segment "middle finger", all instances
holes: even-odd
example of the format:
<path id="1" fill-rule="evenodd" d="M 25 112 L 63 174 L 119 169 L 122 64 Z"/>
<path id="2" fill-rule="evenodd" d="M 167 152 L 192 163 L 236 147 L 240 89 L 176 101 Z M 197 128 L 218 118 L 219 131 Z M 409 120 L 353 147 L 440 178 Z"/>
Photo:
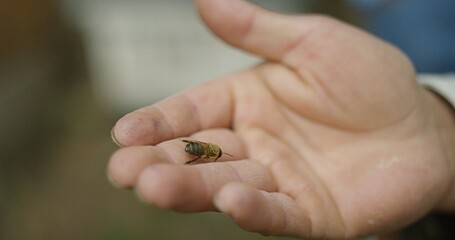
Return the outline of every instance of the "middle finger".
<path id="1" fill-rule="evenodd" d="M 140 174 L 137 185 L 137 190 L 140 197 L 145 201 L 162 208 L 171 209 L 184 212 L 193 212 L 215 210 L 213 203 L 213 198 L 220 188 L 226 184 L 232 182 L 244 182 L 255 188 L 266 191 L 275 191 L 276 187 L 272 177 L 267 168 L 259 162 L 251 160 L 242 160 L 238 161 L 234 161 L 204 164 L 200 164 L 192 166 L 171 164 L 156 164 L 148 167 Z"/>

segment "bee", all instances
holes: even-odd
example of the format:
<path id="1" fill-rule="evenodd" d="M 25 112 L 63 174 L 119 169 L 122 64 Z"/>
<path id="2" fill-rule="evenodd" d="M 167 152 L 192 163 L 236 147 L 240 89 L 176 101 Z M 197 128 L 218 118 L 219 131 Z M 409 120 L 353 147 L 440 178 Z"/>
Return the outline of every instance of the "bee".
<path id="1" fill-rule="evenodd" d="M 215 144 L 192 140 L 186 140 L 182 139 L 180 140 L 186 143 L 187 143 L 185 147 L 185 152 L 192 155 L 197 156 L 197 157 L 193 159 L 186 162 L 185 163 L 185 164 L 189 164 L 201 158 L 209 160 L 216 162 L 223 154 L 222 150 L 219 146 Z M 232 157 L 234 156 L 228 153 L 224 153 L 225 154 Z"/>

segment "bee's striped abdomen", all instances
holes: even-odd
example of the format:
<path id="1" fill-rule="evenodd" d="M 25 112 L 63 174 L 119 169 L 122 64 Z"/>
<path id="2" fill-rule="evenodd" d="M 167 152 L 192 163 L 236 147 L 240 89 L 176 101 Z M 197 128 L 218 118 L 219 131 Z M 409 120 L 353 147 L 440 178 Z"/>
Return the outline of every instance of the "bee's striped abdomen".
<path id="1" fill-rule="evenodd" d="M 186 152 L 193 155 L 197 156 L 201 156 L 205 155 L 205 151 L 203 147 L 201 145 L 194 142 L 189 142 L 185 147 L 185 152 Z"/>

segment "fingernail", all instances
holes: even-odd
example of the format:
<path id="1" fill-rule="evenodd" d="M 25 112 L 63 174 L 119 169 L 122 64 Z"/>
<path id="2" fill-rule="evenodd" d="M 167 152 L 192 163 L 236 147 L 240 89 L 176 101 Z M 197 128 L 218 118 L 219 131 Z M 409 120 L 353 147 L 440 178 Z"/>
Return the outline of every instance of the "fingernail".
<path id="1" fill-rule="evenodd" d="M 112 140 L 118 147 L 122 148 L 124 147 L 120 144 L 115 135 L 114 129 L 115 127 L 111 129 L 111 138 Z"/>

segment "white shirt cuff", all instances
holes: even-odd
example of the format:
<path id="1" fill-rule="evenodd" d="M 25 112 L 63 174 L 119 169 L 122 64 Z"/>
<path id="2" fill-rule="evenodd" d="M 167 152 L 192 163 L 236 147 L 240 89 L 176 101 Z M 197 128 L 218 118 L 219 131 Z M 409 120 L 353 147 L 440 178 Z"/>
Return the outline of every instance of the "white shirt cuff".
<path id="1" fill-rule="evenodd" d="M 417 78 L 419 83 L 429 88 L 440 95 L 440 96 L 444 98 L 455 108 L 455 74 L 419 74 Z"/>

